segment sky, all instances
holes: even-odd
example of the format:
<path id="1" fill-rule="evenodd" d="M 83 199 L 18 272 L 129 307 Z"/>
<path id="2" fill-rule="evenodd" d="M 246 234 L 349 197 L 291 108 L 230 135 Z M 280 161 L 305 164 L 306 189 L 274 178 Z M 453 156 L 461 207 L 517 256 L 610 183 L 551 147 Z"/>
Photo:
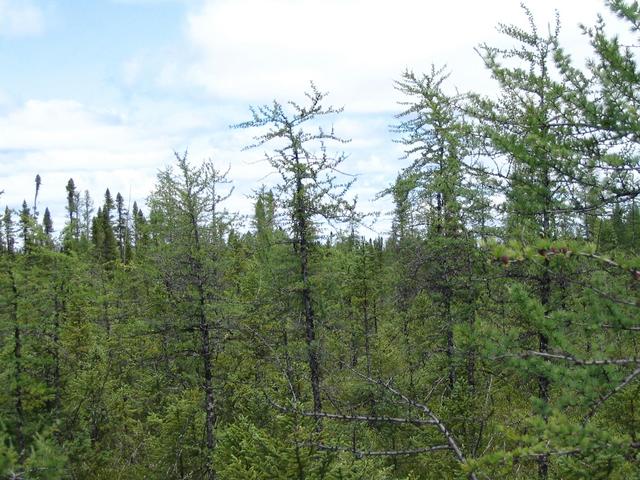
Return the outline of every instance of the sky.
<path id="1" fill-rule="evenodd" d="M 380 211 L 382 216 L 371 228 L 370 234 L 384 234 L 389 226 L 390 200 L 375 200 L 377 193 L 389 186 L 406 163 L 390 129 L 403 99 L 392 85 L 406 69 L 426 73 L 434 63 L 451 71 L 450 88 L 490 94 L 495 88 L 474 48 L 482 43 L 505 46 L 505 39 L 496 30 L 497 23 L 527 25 L 519 0 L 462 0 L 457 2 L 413 0 L 0 0 L 0 190 L 4 190 L 0 205 L 18 209 L 24 199 L 32 203 L 36 173 L 43 179 L 37 209 L 51 208 L 56 230 L 62 230 L 66 199 L 65 185 L 71 176 L 80 191 L 89 190 L 98 206 L 106 188 L 122 194 L 126 202 L 142 205 L 153 188 L 157 172 L 172 164 L 174 152 L 188 151 L 192 163 L 211 158 L 234 182 L 235 190 L 226 207 L 247 215 L 251 212 L 251 192 L 263 184 L 272 185 L 277 180 L 260 150 L 243 151 L 255 132 L 228 128 L 250 118 L 249 107 L 273 101 L 300 100 L 310 81 L 329 94 L 328 102 L 345 110 L 331 120 L 338 134 L 352 140 L 341 148 L 348 156 L 343 170 L 358 176 L 352 190 L 364 212 Z M 562 23 L 561 42 L 580 63 L 589 55 L 588 45 L 577 24 L 593 25 L 598 13 L 607 14 L 602 0 L 530 0 L 529 5 L 540 29 L 546 29 L 558 12 Z"/>

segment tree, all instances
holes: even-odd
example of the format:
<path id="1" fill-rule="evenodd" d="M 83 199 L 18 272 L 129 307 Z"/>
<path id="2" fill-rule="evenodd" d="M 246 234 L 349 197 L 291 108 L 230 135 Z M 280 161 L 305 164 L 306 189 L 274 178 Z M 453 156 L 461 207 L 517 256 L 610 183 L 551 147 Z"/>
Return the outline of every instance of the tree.
<path id="1" fill-rule="evenodd" d="M 52 240 L 52 235 L 54 231 L 52 218 L 48 207 L 46 207 L 45 210 L 43 218 L 43 229 L 46 236 L 51 240 Z"/>
<path id="2" fill-rule="evenodd" d="M 12 211 L 7 207 L 5 207 L 3 218 L 4 237 L 6 244 L 6 249 L 7 253 L 12 254 L 14 253 L 15 241 L 15 226 L 12 217 Z"/>
<path id="3" fill-rule="evenodd" d="M 447 360 L 449 372 L 449 389 L 453 390 L 456 379 L 456 347 L 454 339 L 454 326 L 459 323 L 472 323 L 473 309 L 459 313 L 465 317 L 465 321 L 455 320 L 456 305 L 473 305 L 473 298 L 454 298 L 459 294 L 469 293 L 455 283 L 472 276 L 468 266 L 473 264 L 471 253 L 474 247 L 467 229 L 473 226 L 473 213 L 467 220 L 461 212 L 477 212 L 483 208 L 482 195 L 478 195 L 472 186 L 465 185 L 465 177 L 469 177 L 462 161 L 469 155 L 470 126 L 465 123 L 462 116 L 462 95 L 450 96 L 442 90 L 448 75 L 433 66 L 430 73 L 420 76 L 408 71 L 404 73 L 402 80 L 396 82 L 396 89 L 407 98 L 400 103 L 407 108 L 396 117 L 403 120 L 394 130 L 404 136 L 398 141 L 405 146 L 405 157 L 412 160 L 411 165 L 402 172 L 402 176 L 418 197 L 416 214 L 424 219 L 427 240 L 423 250 L 410 262 L 416 265 L 414 271 L 427 269 L 425 282 L 418 287 L 430 291 L 439 316 L 444 319 L 445 327 Z M 469 353 L 467 372 L 467 384 L 473 385 L 473 360 Z"/>
<path id="4" fill-rule="evenodd" d="M 578 478 L 609 474 L 616 469 L 601 466 L 618 455 L 627 455 L 631 444 L 601 424 L 599 432 L 588 423 L 589 411 L 609 399 L 630 372 L 596 372 L 596 365 L 610 364 L 604 358 L 619 355 L 629 347 L 630 338 L 617 337 L 616 353 L 603 351 L 596 344 L 609 337 L 604 318 L 584 313 L 610 309 L 610 303 L 634 295 L 622 276 L 604 266 L 606 261 L 595 254 L 594 246 L 574 239 L 581 237 L 593 238 L 595 220 L 614 202 L 634 194 L 623 172 L 614 167 L 619 158 L 610 155 L 608 133 L 589 117 L 599 108 L 591 100 L 606 98 L 608 94 L 592 92 L 599 83 L 573 66 L 558 44 L 558 26 L 546 35 L 539 34 L 529 12 L 529 30 L 504 25 L 500 29 L 517 43 L 514 48 L 504 50 L 483 45 L 479 51 L 500 89 L 499 98 L 492 100 L 475 97 L 469 112 L 477 123 L 482 154 L 492 155 L 498 168 L 481 172 L 492 176 L 504 195 L 505 226 L 502 241 L 493 248 L 501 282 L 488 291 L 481 328 L 487 343 L 481 348 L 490 360 L 507 359 L 504 371 L 514 384 L 521 385 L 524 391 L 535 385 L 536 397 L 531 403 L 534 415 L 515 426 L 510 436 L 518 441 L 501 453 L 512 469 L 514 451 L 526 452 L 526 458 L 537 464 L 538 477 Z M 622 218 L 622 212 L 614 211 L 614 227 Z M 580 446 L 569 440 L 571 435 L 583 438 Z M 556 456 L 561 452 L 572 452 L 566 460 Z M 599 227 L 598 238 L 610 235 Z M 494 319 L 491 310 L 502 312 Z M 608 279 L 606 288 L 599 282 Z M 627 312 L 619 315 L 628 321 Z M 580 358 L 575 364 L 569 358 Z"/>
<path id="5" fill-rule="evenodd" d="M 116 213 L 115 230 L 120 260 L 125 264 L 131 256 L 130 234 L 128 222 L 129 214 L 124 205 L 124 200 L 121 194 L 118 192 L 116 196 Z"/>
<path id="6" fill-rule="evenodd" d="M 20 235 L 25 253 L 29 253 L 29 251 L 33 248 L 34 244 L 34 238 L 33 223 L 30 210 L 25 200 L 24 199 L 22 206 L 19 217 L 20 225 Z"/>
<path id="7" fill-rule="evenodd" d="M 458 236 L 462 227 L 460 215 L 462 195 L 462 159 L 467 155 L 464 144 L 467 128 L 460 118 L 459 98 L 446 95 L 442 86 L 448 75 L 432 66 L 431 73 L 420 76 L 406 70 L 400 81 L 396 82 L 396 89 L 408 98 L 400 103 L 407 108 L 397 116 L 403 121 L 393 130 L 404 136 L 398 141 L 406 147 L 405 158 L 410 158 L 413 162 L 402 174 L 406 177 L 414 177 L 415 188 L 420 190 L 422 200 L 427 210 L 424 214 L 428 231 L 441 236 Z"/>
<path id="8" fill-rule="evenodd" d="M 41 184 L 41 178 L 39 174 L 36 174 L 35 181 L 35 189 L 33 209 L 33 215 L 36 220 L 38 216 L 37 205 L 37 201 L 40 188 Z"/>
<path id="9" fill-rule="evenodd" d="M 74 249 L 79 239 L 79 229 L 80 229 L 78 213 L 79 213 L 79 194 L 76 190 L 75 184 L 72 178 L 70 178 L 66 186 L 67 196 L 67 212 L 69 220 L 63 231 L 65 249 Z"/>
<path id="10" fill-rule="evenodd" d="M 142 210 L 138 208 L 137 202 L 134 201 L 132 212 L 133 224 L 133 235 L 132 233 L 133 242 L 136 252 L 144 247 L 147 243 L 149 239 L 147 229 L 147 221 Z"/>
<path id="11" fill-rule="evenodd" d="M 114 204 L 109 189 L 105 190 L 105 200 L 103 206 L 98 209 L 96 217 L 93 218 L 92 225 L 92 240 L 94 247 L 95 255 L 103 265 L 111 265 L 118 257 L 118 244 L 113 229 L 112 211 L 114 208 Z"/>
<path id="12" fill-rule="evenodd" d="M 88 190 L 85 190 L 80 203 L 79 208 L 80 228 L 82 232 L 82 238 L 84 242 L 89 242 L 91 237 L 92 215 L 94 211 L 94 204 L 92 199 Z"/>
<path id="13" fill-rule="evenodd" d="M 546 37 L 539 34 L 531 13 L 525 8 L 529 23 L 529 31 L 513 26 L 501 26 L 500 31 L 517 42 L 517 47 L 503 49 L 482 45 L 479 50 L 488 69 L 500 88 L 499 98 L 495 100 L 475 98 L 472 113 L 477 120 L 480 133 L 491 154 L 499 158 L 496 163 L 507 163 L 508 173 L 495 172 L 496 177 L 505 184 L 506 235 L 528 241 L 536 238 L 555 239 L 560 233 L 560 212 L 565 212 L 574 173 L 575 155 L 568 140 L 571 132 L 560 119 L 564 118 L 567 107 L 563 99 L 566 90 L 553 75 L 553 57 L 558 48 L 559 21 Z M 554 281 L 546 260 L 541 272 L 531 273 L 536 279 L 538 295 L 547 315 L 553 309 L 551 295 Z M 545 406 L 550 400 L 550 378 L 542 372 L 538 377 L 538 397 Z M 540 329 L 537 333 L 540 351 L 549 351 L 549 333 Z M 539 477 L 546 478 L 548 474 L 547 457 L 541 456 L 539 464 Z M 516 61 L 516 67 L 504 66 L 509 61 Z M 545 419 L 548 413 L 541 413 Z"/>
<path id="14" fill-rule="evenodd" d="M 227 225 L 224 212 L 220 210 L 220 204 L 228 196 L 219 194 L 211 195 L 214 187 L 226 182 L 225 178 L 210 161 L 196 168 L 188 164 L 186 152 L 182 157 L 176 153 L 178 174 L 169 169 L 160 172 L 156 188 L 149 199 L 152 215 L 155 220 L 152 228 L 157 239 L 156 259 L 169 294 L 178 313 L 178 324 L 168 328 L 176 331 L 178 335 L 191 332 L 199 334 L 195 347 L 188 347 L 200 361 L 198 385 L 203 398 L 204 410 L 204 476 L 208 479 L 215 479 L 214 456 L 216 445 L 216 427 L 219 416 L 219 408 L 216 399 L 215 370 L 214 361 L 222 350 L 223 317 L 221 307 L 224 272 L 223 263 Z"/>
<path id="15" fill-rule="evenodd" d="M 312 83 L 310 92 L 305 93 L 307 103 L 303 106 L 291 101 L 284 106 L 276 101 L 269 105 L 251 109 L 254 119 L 236 126 L 236 128 L 266 128 L 266 132 L 255 137 L 255 143 L 246 148 L 253 148 L 275 143 L 274 154 L 267 154 L 266 159 L 282 178 L 277 188 L 279 195 L 276 202 L 286 211 L 289 221 L 288 225 L 299 264 L 300 295 L 305 323 L 305 335 L 314 413 L 322 410 L 321 377 L 317 323 L 312 284 L 311 257 L 313 253 L 317 236 L 318 220 L 322 219 L 330 225 L 337 221 L 345 221 L 354 215 L 354 206 L 344 198 L 352 182 L 337 184 L 336 174 L 345 158 L 344 154 L 331 155 L 325 144 L 329 142 L 340 144 L 347 142 L 335 134 L 333 130 L 326 131 L 320 126 L 315 134 L 304 130 L 313 122 L 326 116 L 336 114 L 342 110 L 322 105 L 327 94 L 320 92 Z"/>

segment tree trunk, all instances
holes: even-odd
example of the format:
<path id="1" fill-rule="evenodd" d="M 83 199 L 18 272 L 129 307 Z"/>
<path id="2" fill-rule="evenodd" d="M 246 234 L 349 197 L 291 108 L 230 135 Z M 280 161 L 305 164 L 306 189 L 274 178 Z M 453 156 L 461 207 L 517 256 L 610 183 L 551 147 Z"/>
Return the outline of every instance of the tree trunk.
<path id="1" fill-rule="evenodd" d="M 308 353 L 308 361 L 310 373 L 310 378 L 313 400 L 313 410 L 315 414 L 322 410 L 322 404 L 320 390 L 320 385 L 321 381 L 316 340 L 315 321 L 310 284 L 309 263 L 308 222 L 304 199 L 304 188 L 302 182 L 301 174 L 299 173 L 296 179 L 295 220 L 298 237 L 300 268 L 302 283 L 302 297 L 305 321 L 305 337 Z"/>
<path id="2" fill-rule="evenodd" d="M 444 293 L 445 294 L 444 307 L 445 311 L 446 327 L 447 347 L 446 348 L 447 358 L 449 369 L 448 377 L 449 379 L 449 389 L 452 394 L 456 381 L 456 370 L 454 362 L 455 349 L 453 327 L 453 319 L 451 313 L 451 298 L 450 300 L 451 292 L 447 286 Z"/>
<path id="3" fill-rule="evenodd" d="M 216 477 L 212 458 L 216 443 L 214 430 L 216 421 L 215 402 L 213 387 L 212 366 L 212 358 L 210 344 L 210 326 L 206 319 L 204 291 L 201 285 L 199 286 L 200 318 L 199 326 L 201 337 L 201 352 L 204 377 L 205 410 L 206 414 L 206 444 L 208 456 L 207 455 L 206 468 L 207 480 L 212 480 Z"/>
<path id="4" fill-rule="evenodd" d="M 18 459 L 20 464 L 24 463 L 26 455 L 26 447 L 24 433 L 24 414 L 22 384 L 22 334 L 18 317 L 18 295 L 17 288 L 13 271 L 9 270 L 11 282 L 12 295 L 11 308 L 11 313 L 14 326 L 14 366 L 15 370 L 14 374 L 15 384 L 15 408 L 17 417 L 15 434 L 18 453 Z"/>
<path id="5" fill-rule="evenodd" d="M 544 307 L 545 316 L 548 312 L 551 280 L 548 269 L 550 264 L 546 258 L 543 266 L 545 267 L 541 280 L 541 302 Z M 539 398 L 543 403 L 545 407 L 549 404 L 549 393 L 550 381 L 546 375 L 542 374 L 538 378 L 538 394 Z M 538 470 L 539 478 L 544 479 L 548 478 L 548 458 L 545 454 L 539 457 L 538 466 Z M 545 334 L 540 332 L 538 336 L 540 352 L 547 353 L 549 350 L 549 339 Z M 548 420 L 546 412 L 543 417 L 545 422 Z"/>
<path id="6" fill-rule="evenodd" d="M 54 406 L 56 412 L 60 411 L 61 401 L 61 386 L 60 363 L 60 335 L 61 317 L 65 309 L 65 304 L 64 299 L 61 299 L 59 295 L 64 293 L 62 286 L 56 294 L 54 305 L 55 310 L 54 315 L 53 349 L 54 362 L 53 383 L 55 393 Z"/>
<path id="7" fill-rule="evenodd" d="M 202 362 L 204 379 L 203 387 L 205 400 L 205 429 L 207 454 L 206 465 L 206 476 L 207 480 L 213 480 L 217 477 L 213 464 L 213 455 L 216 443 L 215 434 L 215 425 L 216 421 L 215 402 L 213 387 L 212 362 L 212 357 L 210 341 L 210 326 L 207 318 L 206 309 L 206 295 L 203 282 L 203 267 L 199 258 L 193 258 L 191 266 L 192 272 L 196 280 L 198 292 L 198 313 L 199 327 L 201 339 L 201 349 L 200 353 Z M 193 230 L 193 236 L 195 250 L 197 255 L 201 254 L 200 241 L 200 235 L 197 220 L 195 215 L 191 214 L 191 222 Z"/>

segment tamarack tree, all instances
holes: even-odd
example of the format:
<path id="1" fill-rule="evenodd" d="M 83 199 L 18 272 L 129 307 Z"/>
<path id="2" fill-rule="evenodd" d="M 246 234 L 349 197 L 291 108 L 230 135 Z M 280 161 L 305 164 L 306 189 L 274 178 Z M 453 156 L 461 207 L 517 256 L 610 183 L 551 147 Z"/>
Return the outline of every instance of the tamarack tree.
<path id="1" fill-rule="evenodd" d="M 326 143 L 343 144 L 349 142 L 336 134 L 333 129 L 326 130 L 320 125 L 312 132 L 308 130 L 315 122 L 328 116 L 340 113 L 341 109 L 322 105 L 327 94 L 320 92 L 312 82 L 310 91 L 304 94 L 308 103 L 303 105 L 290 101 L 283 105 L 275 101 L 271 104 L 251 109 L 253 119 L 237 125 L 236 128 L 266 128 L 266 132 L 253 137 L 256 142 L 245 148 L 255 148 L 273 144 L 274 152 L 266 154 L 266 159 L 281 177 L 276 189 L 277 194 L 276 203 L 286 213 L 291 239 L 299 263 L 300 297 L 303 309 L 306 344 L 314 413 L 322 409 L 321 383 L 322 379 L 317 331 L 318 325 L 314 303 L 314 294 L 312 290 L 312 256 L 320 228 L 351 219 L 355 216 L 355 203 L 349 203 L 344 196 L 353 182 L 339 183 L 337 177 L 340 166 L 346 158 L 343 153 L 333 154 L 328 151 Z"/>

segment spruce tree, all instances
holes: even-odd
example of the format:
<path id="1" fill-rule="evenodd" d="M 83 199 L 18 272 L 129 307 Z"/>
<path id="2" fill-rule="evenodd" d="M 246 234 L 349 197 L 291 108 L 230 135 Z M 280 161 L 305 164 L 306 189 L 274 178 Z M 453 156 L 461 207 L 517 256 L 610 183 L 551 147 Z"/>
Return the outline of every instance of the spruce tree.
<path id="1" fill-rule="evenodd" d="M 48 207 L 46 207 L 45 210 L 43 218 L 43 224 L 42 224 L 45 235 L 51 240 L 52 240 L 52 235 L 54 231 L 53 225 L 53 221 Z"/>
<path id="2" fill-rule="evenodd" d="M 6 249 L 7 253 L 12 254 L 14 253 L 15 245 L 15 226 L 12 217 L 13 211 L 7 206 L 4 211 L 3 217 L 4 239 L 6 243 Z"/>
<path id="3" fill-rule="evenodd" d="M 79 210 L 79 202 L 80 198 L 79 193 L 76 189 L 74 180 L 70 178 L 66 186 L 67 196 L 67 203 L 66 207 L 68 219 L 62 231 L 62 239 L 63 247 L 65 251 L 77 250 L 80 237 Z"/>

